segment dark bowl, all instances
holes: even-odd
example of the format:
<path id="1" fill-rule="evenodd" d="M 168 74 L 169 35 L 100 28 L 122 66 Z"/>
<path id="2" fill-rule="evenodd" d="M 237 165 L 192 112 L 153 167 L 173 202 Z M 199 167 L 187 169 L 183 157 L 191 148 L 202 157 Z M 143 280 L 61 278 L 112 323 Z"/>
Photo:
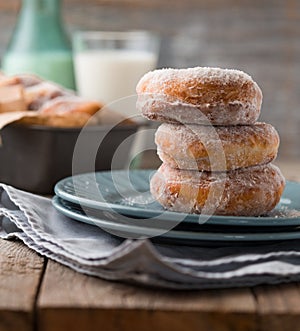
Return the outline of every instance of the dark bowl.
<path id="1" fill-rule="evenodd" d="M 55 183 L 63 178 L 73 174 L 94 171 L 109 170 L 111 167 L 111 161 L 116 149 L 125 139 L 129 137 L 137 131 L 139 125 L 129 125 L 117 126 L 111 129 L 109 126 L 93 126 L 86 128 L 81 135 L 81 140 L 80 158 L 82 161 L 72 173 L 72 161 L 74 148 L 78 137 L 82 128 L 57 128 L 37 126 L 24 126 L 13 124 L 4 128 L 1 132 L 2 147 L 0 147 L 0 182 L 8 184 L 27 191 L 40 194 L 52 194 Z M 120 169 L 124 166 L 129 154 L 133 139 L 127 139 L 118 153 L 118 158 L 123 161 L 118 164 Z M 89 154 L 89 150 L 98 144 L 100 138 L 102 142 L 98 150 L 96 159 L 93 165 L 89 162 L 85 162 Z"/>

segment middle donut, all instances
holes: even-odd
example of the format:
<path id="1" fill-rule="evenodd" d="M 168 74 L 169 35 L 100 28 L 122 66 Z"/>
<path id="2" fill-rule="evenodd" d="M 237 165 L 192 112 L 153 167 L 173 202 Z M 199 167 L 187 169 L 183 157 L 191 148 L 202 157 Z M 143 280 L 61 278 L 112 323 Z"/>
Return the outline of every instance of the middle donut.
<path id="1" fill-rule="evenodd" d="M 162 123 L 158 129 L 155 136 L 155 141 L 160 159 L 171 167 L 177 169 L 208 171 L 226 171 L 269 163 L 276 158 L 279 144 L 279 135 L 272 125 L 264 123 L 259 123 L 249 126 L 220 126 L 216 127 L 210 126 L 188 125 Z"/>

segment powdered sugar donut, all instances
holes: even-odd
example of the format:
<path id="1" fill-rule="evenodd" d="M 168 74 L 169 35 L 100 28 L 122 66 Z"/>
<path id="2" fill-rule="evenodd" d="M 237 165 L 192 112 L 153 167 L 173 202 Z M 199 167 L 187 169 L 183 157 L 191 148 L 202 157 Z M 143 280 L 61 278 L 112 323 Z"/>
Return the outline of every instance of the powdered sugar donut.
<path id="1" fill-rule="evenodd" d="M 203 172 L 172 169 L 167 164 L 163 164 L 154 175 L 150 182 L 150 189 L 153 196 L 161 205 L 167 209 L 174 211 L 190 213 L 201 213 L 204 207 L 212 213 L 219 215 L 248 216 L 257 216 L 265 214 L 272 210 L 280 200 L 285 184 L 284 178 L 280 171 L 276 166 L 269 164 L 241 169 L 224 173 Z M 220 200 L 211 199 L 209 203 L 207 202 L 211 190 L 220 193 Z M 223 188 L 221 192 L 218 189 Z"/>
<path id="2" fill-rule="evenodd" d="M 157 151 L 160 158 L 163 162 L 167 163 L 170 167 L 189 170 L 220 171 L 226 171 L 246 167 L 268 163 L 276 158 L 279 145 L 279 135 L 272 125 L 264 123 L 259 123 L 249 126 L 220 126 L 214 127 L 210 126 L 190 125 L 172 124 L 164 123 L 158 129 L 155 136 L 155 141 L 157 145 Z M 222 154 L 223 153 L 224 160 L 222 163 Z"/>
<path id="3" fill-rule="evenodd" d="M 137 107 L 147 119 L 166 122 L 175 123 L 225 125 L 251 124 L 255 123 L 259 116 L 262 100 L 262 93 L 259 87 L 248 74 L 238 70 L 200 67 L 185 69 L 165 69 L 152 71 L 143 76 L 136 88 L 138 96 Z"/>

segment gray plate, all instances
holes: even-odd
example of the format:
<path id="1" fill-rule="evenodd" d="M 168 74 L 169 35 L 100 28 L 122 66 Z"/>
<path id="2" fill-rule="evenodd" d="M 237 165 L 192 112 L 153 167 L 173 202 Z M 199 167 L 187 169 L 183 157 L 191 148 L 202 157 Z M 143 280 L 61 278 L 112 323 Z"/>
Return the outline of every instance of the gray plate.
<path id="1" fill-rule="evenodd" d="M 223 243 L 232 244 L 232 243 L 255 242 L 264 242 L 268 243 L 274 241 L 291 240 L 300 238 L 300 229 L 291 231 L 254 233 L 224 232 L 185 231 L 173 230 L 163 233 L 160 229 L 151 227 L 151 223 L 148 222 L 148 226 L 141 226 L 138 221 L 134 224 L 127 224 L 122 221 L 122 219 L 111 217 L 109 213 L 104 213 L 103 218 L 87 216 L 82 209 L 78 205 L 74 204 L 55 196 L 52 201 L 53 205 L 59 212 L 72 219 L 99 227 L 115 235 L 132 238 L 133 237 L 142 238 L 150 236 L 154 239 L 162 241 L 165 240 L 183 244 L 193 244 L 200 245 L 204 243 L 209 243 L 215 245 Z"/>
<path id="2" fill-rule="evenodd" d="M 129 172 L 129 181 L 127 171 L 100 172 L 95 174 L 91 173 L 69 177 L 57 183 L 55 187 L 55 193 L 63 199 L 86 207 L 103 210 L 112 211 L 125 215 L 142 218 L 150 218 L 154 217 L 171 222 L 177 223 L 183 219 L 183 222 L 195 223 L 199 223 L 204 216 L 192 214 L 186 214 L 168 211 L 164 210 L 158 203 L 153 200 L 149 191 L 149 180 L 154 171 L 152 170 L 133 170 Z M 236 226 L 250 226 L 257 227 L 266 226 L 270 227 L 279 226 L 296 226 L 300 225 L 300 184 L 295 182 L 288 181 L 281 200 L 273 212 L 266 216 L 254 217 L 212 216 L 204 224 L 209 225 Z"/>

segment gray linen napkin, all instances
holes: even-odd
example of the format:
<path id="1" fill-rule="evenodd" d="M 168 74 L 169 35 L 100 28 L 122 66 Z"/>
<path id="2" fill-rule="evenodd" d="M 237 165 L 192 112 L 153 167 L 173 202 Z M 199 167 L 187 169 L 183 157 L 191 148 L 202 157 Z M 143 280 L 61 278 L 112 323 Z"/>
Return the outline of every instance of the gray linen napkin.
<path id="1" fill-rule="evenodd" d="M 149 240 L 125 240 L 111 235 L 98 227 L 74 221 L 60 214 L 52 207 L 51 200 L 15 189 L 1 183 L 0 188 L 0 237 L 6 239 L 19 238 L 29 247 L 41 254 L 83 273 L 111 280 L 124 281 L 165 288 L 186 289 L 221 288 L 231 287 L 250 286 L 267 283 L 272 284 L 300 280 L 300 241 L 286 241 L 273 244 L 263 245 L 231 247 L 195 247 L 154 244 Z"/>

